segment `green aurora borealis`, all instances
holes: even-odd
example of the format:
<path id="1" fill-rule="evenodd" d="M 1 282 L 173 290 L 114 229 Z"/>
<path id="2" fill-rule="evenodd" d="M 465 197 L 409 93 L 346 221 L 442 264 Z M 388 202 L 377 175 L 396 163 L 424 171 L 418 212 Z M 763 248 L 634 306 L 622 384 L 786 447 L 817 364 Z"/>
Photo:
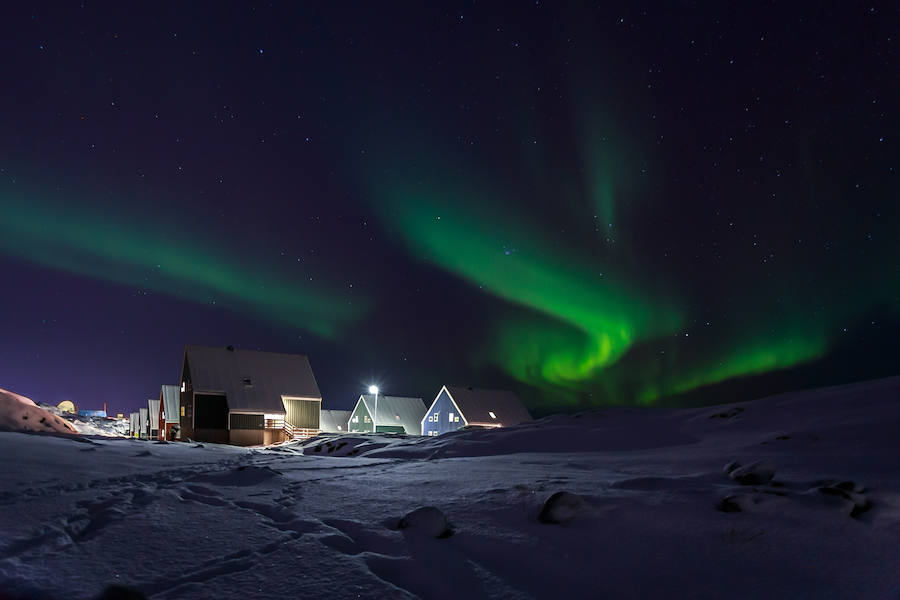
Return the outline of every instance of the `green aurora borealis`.
<path id="1" fill-rule="evenodd" d="M 384 225 L 402 240 L 412 256 L 469 282 L 473 293 L 493 295 L 507 305 L 491 322 L 482 345 L 473 357 L 473 364 L 498 367 L 509 376 L 538 390 L 547 404 L 621 403 L 647 405 L 712 384 L 803 365 L 826 356 L 842 329 L 841 324 L 853 321 L 875 307 L 897 315 L 897 280 L 887 281 L 870 265 L 847 274 L 845 282 L 819 275 L 814 268 L 798 278 L 819 277 L 816 288 L 798 289 L 791 264 L 777 270 L 778 281 L 762 288 L 751 281 L 728 283 L 734 315 L 730 323 L 712 329 L 690 307 L 701 292 L 691 274 L 681 277 L 649 262 L 641 241 L 649 236 L 633 199 L 616 198 L 616 188 L 628 188 L 614 180 L 630 170 L 622 156 L 612 157 L 608 135 L 596 136 L 596 146 L 581 145 L 583 184 L 563 186 L 548 203 L 570 213 L 569 222 L 590 222 L 598 242 L 593 253 L 581 251 L 585 230 L 559 231 L 538 224 L 540 218 L 518 207 L 514 192 L 487 177 L 451 177 L 432 167 L 420 168 L 422 159 L 401 161 L 412 176 L 404 177 L 401 169 L 383 168 L 369 183 Z M 736 274 L 723 271 L 721 276 L 726 283 Z M 471 166 L 470 173 L 484 173 L 479 166 Z M 529 155 L 526 164 L 534 166 L 534 155 Z M 848 291 L 846 280 L 855 281 Z"/>
<path id="2" fill-rule="evenodd" d="M 98 209 L 86 209 L 84 205 L 66 206 L 59 203 L 38 200 L 39 194 L 7 193 L 0 198 L 0 251 L 36 263 L 61 270 L 212 305 L 219 304 L 239 314 L 312 333 L 325 338 L 333 338 L 365 311 L 362 303 L 349 304 L 337 288 L 323 292 L 320 284 L 313 288 L 280 273 L 260 259 L 251 261 L 229 252 L 219 245 L 203 241 L 195 231 L 180 230 L 146 215 L 139 218 L 116 218 Z"/>

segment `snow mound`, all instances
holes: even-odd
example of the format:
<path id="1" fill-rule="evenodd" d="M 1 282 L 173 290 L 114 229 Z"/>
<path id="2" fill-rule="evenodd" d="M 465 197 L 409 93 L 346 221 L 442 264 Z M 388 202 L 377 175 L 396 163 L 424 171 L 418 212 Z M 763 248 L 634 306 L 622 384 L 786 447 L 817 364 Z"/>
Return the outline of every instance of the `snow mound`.
<path id="1" fill-rule="evenodd" d="M 233 469 L 221 472 L 199 475 L 190 479 L 190 481 L 207 483 L 221 486 L 244 487 L 259 485 L 275 478 L 280 477 L 280 473 L 268 467 L 246 466 L 240 466 Z"/>
<path id="2" fill-rule="evenodd" d="M 31 399 L 0 388 L 0 430 L 11 431 L 36 432 L 74 434 L 78 433 L 75 428 L 65 420 L 38 406 Z"/>

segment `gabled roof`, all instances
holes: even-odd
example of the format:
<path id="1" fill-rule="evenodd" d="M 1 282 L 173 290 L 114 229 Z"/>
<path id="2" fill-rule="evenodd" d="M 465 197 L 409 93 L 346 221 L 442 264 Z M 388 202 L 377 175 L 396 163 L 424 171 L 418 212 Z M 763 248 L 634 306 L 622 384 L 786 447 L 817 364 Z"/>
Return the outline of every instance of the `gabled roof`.
<path id="1" fill-rule="evenodd" d="M 161 385 L 160 397 L 162 401 L 165 418 L 166 423 L 178 423 L 180 420 L 180 388 L 176 385 Z"/>
<path id="2" fill-rule="evenodd" d="M 320 429 L 324 432 L 344 432 L 348 431 L 348 424 L 351 412 L 347 410 L 321 410 L 320 417 Z"/>
<path id="3" fill-rule="evenodd" d="M 159 423 L 160 401 L 157 399 L 149 399 L 148 402 L 149 419 L 150 429 L 159 429 Z"/>
<path id="4" fill-rule="evenodd" d="M 225 392 L 229 410 L 256 411 L 267 413 L 285 414 L 282 396 L 290 396 L 321 399 L 321 395 L 307 357 L 299 355 L 204 346 L 188 345 L 185 349 L 185 358 L 189 367 L 194 392 Z"/>
<path id="5" fill-rule="evenodd" d="M 148 408 L 142 406 L 139 410 L 139 419 L 140 429 L 142 432 L 147 425 L 148 423 Z"/>
<path id="6" fill-rule="evenodd" d="M 421 433 L 421 422 L 427 410 L 427 406 L 421 398 L 408 397 L 386 396 L 379 395 L 377 404 L 378 410 L 375 420 L 377 426 L 402 426 L 407 434 L 417 435 Z M 374 414 L 375 400 L 374 395 L 365 394 L 360 396 L 359 400 L 364 403 L 370 415 Z"/>
<path id="7" fill-rule="evenodd" d="M 513 392 L 502 390 L 490 390 L 457 386 L 444 386 L 468 423 L 498 424 L 506 427 L 511 426 L 527 421 L 531 421 L 532 417 L 520 400 Z M 494 413 L 495 417 L 491 417 L 490 412 Z"/>

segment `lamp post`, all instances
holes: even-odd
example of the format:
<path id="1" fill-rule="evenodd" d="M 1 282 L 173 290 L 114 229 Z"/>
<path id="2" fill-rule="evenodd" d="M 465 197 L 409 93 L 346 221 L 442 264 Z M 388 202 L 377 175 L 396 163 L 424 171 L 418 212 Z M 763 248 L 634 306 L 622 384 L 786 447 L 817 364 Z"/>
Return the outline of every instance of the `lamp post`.
<path id="1" fill-rule="evenodd" d="M 374 413 L 372 418 L 373 424 L 373 433 L 377 433 L 377 405 L 379 389 L 377 385 L 369 385 L 369 392 L 374 395 Z"/>

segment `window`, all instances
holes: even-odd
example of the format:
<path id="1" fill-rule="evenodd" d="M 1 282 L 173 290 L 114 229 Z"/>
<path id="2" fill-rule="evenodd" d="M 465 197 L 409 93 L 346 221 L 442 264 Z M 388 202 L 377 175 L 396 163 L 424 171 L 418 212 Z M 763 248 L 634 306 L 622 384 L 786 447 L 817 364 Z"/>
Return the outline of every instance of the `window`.
<path id="1" fill-rule="evenodd" d="M 434 417 L 430 415 L 429 414 L 428 421 L 430 422 L 434 422 Z"/>
<path id="2" fill-rule="evenodd" d="M 449 414 L 448 412 L 449 422 L 451 422 L 451 424 L 454 420 L 454 415 L 451 411 Z"/>
<path id="3" fill-rule="evenodd" d="M 353 421 L 354 423 L 358 423 L 359 421 L 358 415 L 353 417 Z"/>
<path id="4" fill-rule="evenodd" d="M 186 390 L 186 382 L 183 381 L 181 387 L 181 392 L 185 392 Z"/>
<path id="5" fill-rule="evenodd" d="M 370 421 L 370 420 L 369 416 L 364 416 L 364 423 L 369 423 Z"/>
<path id="6" fill-rule="evenodd" d="M 456 416 L 454 420 L 455 422 L 459 422 L 460 418 L 459 420 L 459 416 Z"/>
<path id="7" fill-rule="evenodd" d="M 243 381 L 243 385 L 246 387 L 250 387 L 252 386 L 252 382 L 250 377 L 244 377 L 242 381 Z"/>
<path id="8" fill-rule="evenodd" d="M 342 429 L 342 428 L 339 424 L 337 427 L 338 431 L 341 431 Z"/>
<path id="9" fill-rule="evenodd" d="M 492 419 L 496 419 L 496 416 L 494 412 L 490 411 L 489 410 L 489 414 Z"/>
<path id="10" fill-rule="evenodd" d="M 439 413 L 437 412 L 433 415 L 435 423 L 436 422 L 437 422 L 439 417 Z"/>
<path id="11" fill-rule="evenodd" d="M 180 416 L 184 417 L 185 415 L 185 406 L 181 406 L 180 409 Z"/>

